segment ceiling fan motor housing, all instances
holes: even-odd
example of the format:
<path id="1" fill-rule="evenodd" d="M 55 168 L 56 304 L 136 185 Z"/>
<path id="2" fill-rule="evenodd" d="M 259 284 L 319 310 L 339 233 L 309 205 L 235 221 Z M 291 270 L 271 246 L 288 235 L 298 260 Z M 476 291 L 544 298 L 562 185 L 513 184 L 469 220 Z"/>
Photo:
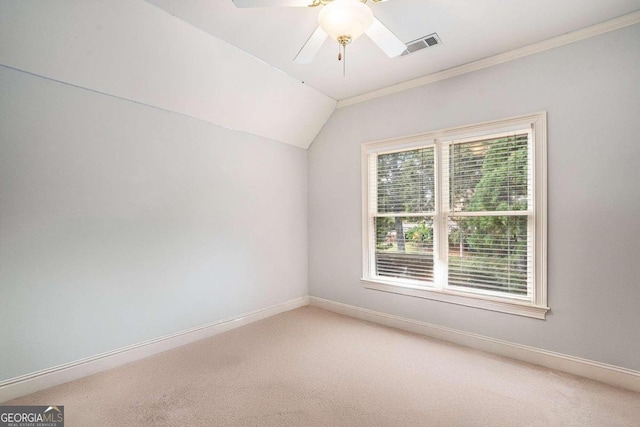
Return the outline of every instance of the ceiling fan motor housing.
<path id="1" fill-rule="evenodd" d="M 321 27 L 329 36 L 344 46 L 354 40 L 365 32 L 373 24 L 373 13 L 371 9 L 359 0 L 333 0 L 332 2 L 324 6 L 320 12 L 318 20 Z"/>

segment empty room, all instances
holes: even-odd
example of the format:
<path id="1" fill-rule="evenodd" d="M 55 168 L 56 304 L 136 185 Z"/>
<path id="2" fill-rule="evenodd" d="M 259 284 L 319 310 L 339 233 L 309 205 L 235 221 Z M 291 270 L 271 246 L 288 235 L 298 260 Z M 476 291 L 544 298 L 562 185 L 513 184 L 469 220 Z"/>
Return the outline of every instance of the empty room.
<path id="1" fill-rule="evenodd" d="M 639 426 L 640 419 L 640 0 L 480 0 L 0 0 L 0 427 L 141 426 Z"/>

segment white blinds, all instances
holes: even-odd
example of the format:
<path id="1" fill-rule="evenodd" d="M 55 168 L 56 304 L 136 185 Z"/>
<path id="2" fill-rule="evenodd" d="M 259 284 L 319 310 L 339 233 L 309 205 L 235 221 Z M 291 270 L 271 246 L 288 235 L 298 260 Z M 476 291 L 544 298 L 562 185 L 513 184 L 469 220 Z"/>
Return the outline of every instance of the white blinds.
<path id="1" fill-rule="evenodd" d="M 531 299 L 533 268 L 533 187 L 531 131 L 526 129 L 510 134 L 447 142 L 435 141 L 435 145 L 393 152 L 374 153 L 369 156 L 369 241 L 373 243 L 372 274 L 380 277 L 409 280 L 414 284 L 523 299 Z"/>
<path id="2" fill-rule="evenodd" d="M 532 264 L 530 235 L 528 231 L 529 217 L 529 208 L 532 204 L 532 193 L 531 189 L 532 175 L 529 159 L 529 133 L 525 131 L 511 135 L 460 143 L 452 143 L 443 150 L 443 163 L 449 166 L 443 170 L 443 179 L 449 190 L 447 199 L 448 273 L 448 285 L 486 291 L 506 293 L 515 296 L 527 296 L 531 288 L 529 269 Z"/>
<path id="3" fill-rule="evenodd" d="M 504 292 L 509 294 L 527 296 L 529 287 L 528 269 L 532 262 L 529 239 L 527 235 L 527 216 L 474 216 L 472 217 L 449 217 L 448 230 L 448 285 L 457 286 L 480 290 Z"/>
<path id="4" fill-rule="evenodd" d="M 377 213 L 416 213 L 433 211 L 435 207 L 434 151 L 433 147 L 383 154 L 377 155 Z"/>
<path id="5" fill-rule="evenodd" d="M 443 179 L 449 183 L 449 209 L 454 212 L 527 210 L 530 203 L 530 181 L 532 177 L 529 161 L 528 132 L 500 138 L 481 140 L 463 143 L 452 143 L 445 150 L 444 164 L 448 164 L 448 168 L 443 170 Z"/>
<path id="6" fill-rule="evenodd" d="M 370 174 L 375 181 L 370 198 L 374 212 L 375 248 L 375 274 L 382 277 L 403 278 L 422 281 L 433 281 L 434 268 L 433 255 L 433 213 L 435 209 L 435 176 L 434 147 L 415 149 L 377 155 Z"/>

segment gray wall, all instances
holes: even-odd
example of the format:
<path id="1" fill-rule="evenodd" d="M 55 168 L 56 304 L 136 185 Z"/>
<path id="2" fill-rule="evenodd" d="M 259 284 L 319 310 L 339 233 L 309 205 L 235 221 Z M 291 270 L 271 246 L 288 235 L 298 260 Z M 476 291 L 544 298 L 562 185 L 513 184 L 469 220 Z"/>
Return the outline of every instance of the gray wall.
<path id="1" fill-rule="evenodd" d="M 0 380 L 39 370 L 290 300 L 307 294 L 307 151 L 295 147 L 211 125 L 204 122 L 0 67 L 0 334 Z"/>
<path id="2" fill-rule="evenodd" d="M 610 364 L 640 370 L 640 175 L 640 24 L 618 31 L 475 72 L 337 110 L 309 150 L 309 277 L 310 295 Z M 535 112 L 548 110 L 548 173 L 549 178 L 548 243 L 548 286 L 551 311 L 545 321 L 366 289 L 358 282 L 361 272 L 361 248 L 360 147 L 361 143 Z"/>

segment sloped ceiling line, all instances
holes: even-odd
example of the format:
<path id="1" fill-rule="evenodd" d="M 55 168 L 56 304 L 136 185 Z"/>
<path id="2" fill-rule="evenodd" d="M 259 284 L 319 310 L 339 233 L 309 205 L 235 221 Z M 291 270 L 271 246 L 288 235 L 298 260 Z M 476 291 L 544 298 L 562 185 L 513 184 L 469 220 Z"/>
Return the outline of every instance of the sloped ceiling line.
<path id="1" fill-rule="evenodd" d="M 158 6 L 159 1 L 121 0 L 106 3 L 99 0 L 59 0 L 55 2 L 41 0 L 26 2 L 0 2 L 0 40 L 4 41 L 0 54 L 0 64 L 64 83 L 199 119 L 220 126 L 307 149 L 335 109 L 487 67 L 617 29 L 640 22 L 640 10 L 611 20 L 493 56 L 337 101 L 277 68 Z"/>
<path id="2" fill-rule="evenodd" d="M 0 2 L 0 37 L 4 42 L 0 54 L 0 64 L 86 89 L 193 117 L 224 127 L 249 133 L 306 149 L 335 109 L 336 101 L 273 67 L 141 0 L 116 2 L 59 0 L 55 2 L 42 1 L 24 2 Z"/>

